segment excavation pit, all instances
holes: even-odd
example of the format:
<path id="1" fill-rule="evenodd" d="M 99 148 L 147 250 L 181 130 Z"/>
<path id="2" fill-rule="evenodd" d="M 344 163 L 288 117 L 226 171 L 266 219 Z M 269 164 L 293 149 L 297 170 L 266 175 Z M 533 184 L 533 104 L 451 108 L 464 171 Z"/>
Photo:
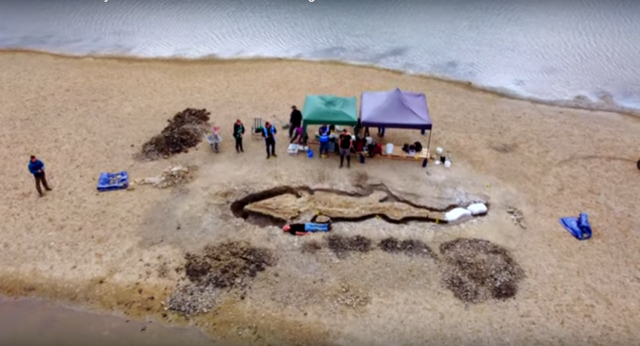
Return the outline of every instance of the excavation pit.
<path id="1" fill-rule="evenodd" d="M 366 186 L 355 192 L 350 192 L 334 189 L 315 189 L 305 186 L 281 186 L 249 194 L 231 204 L 231 211 L 235 216 L 260 227 L 273 226 L 281 227 L 290 222 L 304 222 L 309 221 L 313 215 L 323 215 L 328 217 L 334 222 L 359 222 L 374 218 L 378 218 L 394 224 L 402 224 L 414 221 L 446 224 L 445 213 L 463 205 L 451 204 L 442 208 L 431 207 L 415 203 L 392 192 L 383 184 Z M 468 205 L 478 201 L 467 201 L 464 205 Z"/>

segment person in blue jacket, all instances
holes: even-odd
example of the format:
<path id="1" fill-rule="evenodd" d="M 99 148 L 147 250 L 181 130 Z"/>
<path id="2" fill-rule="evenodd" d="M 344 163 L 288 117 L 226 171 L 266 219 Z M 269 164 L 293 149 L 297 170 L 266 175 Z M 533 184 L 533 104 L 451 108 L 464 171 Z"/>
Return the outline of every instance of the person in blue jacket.
<path id="1" fill-rule="evenodd" d="M 266 148 L 267 154 L 267 160 L 272 156 L 277 157 L 275 150 L 275 136 L 277 132 L 276 128 L 270 122 L 266 122 L 263 130 L 263 134 L 262 134 L 265 139 Z"/>
<path id="2" fill-rule="evenodd" d="M 40 197 L 43 197 L 44 195 L 41 188 L 41 184 L 47 192 L 52 190 L 48 185 L 46 178 L 45 171 L 45 167 L 43 162 L 32 155 L 28 166 L 30 173 L 35 177 L 36 188 L 38 192 Z"/>
<path id="3" fill-rule="evenodd" d="M 329 149 L 330 135 L 330 129 L 329 125 L 324 124 L 326 125 L 321 125 L 318 131 L 319 135 L 320 149 L 319 148 L 321 158 L 326 158 L 328 154 Z"/>

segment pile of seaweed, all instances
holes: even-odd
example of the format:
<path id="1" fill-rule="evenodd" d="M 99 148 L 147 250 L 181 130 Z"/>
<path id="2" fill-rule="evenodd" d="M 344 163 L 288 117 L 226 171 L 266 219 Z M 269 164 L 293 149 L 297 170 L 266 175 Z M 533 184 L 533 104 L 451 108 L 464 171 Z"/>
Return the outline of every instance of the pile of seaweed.
<path id="1" fill-rule="evenodd" d="M 164 128 L 160 134 L 155 136 L 145 143 L 142 148 L 142 153 L 143 157 L 153 160 L 185 152 L 190 148 L 194 147 L 201 142 L 205 130 L 207 129 L 210 118 L 210 113 L 205 109 L 196 109 L 188 108 L 183 111 L 178 113 L 171 119 L 167 120 L 169 124 Z"/>

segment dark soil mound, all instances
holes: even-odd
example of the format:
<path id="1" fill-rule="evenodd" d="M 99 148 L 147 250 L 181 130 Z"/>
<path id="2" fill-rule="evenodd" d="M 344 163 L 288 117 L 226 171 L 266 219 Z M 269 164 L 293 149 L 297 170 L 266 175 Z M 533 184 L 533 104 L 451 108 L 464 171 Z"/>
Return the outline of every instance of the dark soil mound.
<path id="1" fill-rule="evenodd" d="M 322 249 L 322 244 L 316 240 L 312 240 L 302 244 L 301 251 L 304 253 L 309 253 L 313 254 L 317 252 Z"/>
<path id="2" fill-rule="evenodd" d="M 341 258 L 345 258 L 351 252 L 359 252 L 363 253 L 368 252 L 372 249 L 372 241 L 364 236 L 356 235 L 358 236 L 348 237 L 343 236 L 339 235 L 333 234 L 326 237 L 327 244 L 330 249 L 335 253 L 337 257 Z"/>
<path id="3" fill-rule="evenodd" d="M 276 261 L 270 250 L 261 248 L 255 248 L 244 242 L 229 242 L 214 246 L 206 246 L 202 254 L 187 254 L 185 257 L 187 261 L 185 268 L 186 273 L 189 279 L 193 282 L 216 288 L 232 288 L 238 286 L 245 286 L 246 280 L 254 277 L 260 272 L 264 271 L 266 267 L 274 265 Z"/>
<path id="4" fill-rule="evenodd" d="M 385 252 L 392 253 L 397 253 L 401 251 L 400 245 L 400 241 L 397 239 L 392 237 L 388 237 L 380 241 L 378 245 L 381 250 Z"/>
<path id="5" fill-rule="evenodd" d="M 433 251 L 428 245 L 423 242 L 419 240 L 411 239 L 401 241 L 400 246 L 401 250 L 407 255 L 412 256 L 425 256 L 436 259 L 437 257 Z"/>
<path id="6" fill-rule="evenodd" d="M 173 118 L 168 120 L 169 124 L 162 130 L 161 134 L 155 136 L 145 143 L 142 148 L 142 154 L 145 158 L 152 159 L 156 159 L 184 152 L 200 143 L 203 137 L 204 132 L 207 128 L 210 114 L 206 109 L 194 109 L 188 108 L 181 112 L 176 114 Z"/>
<path id="7" fill-rule="evenodd" d="M 491 298 L 503 300 L 514 297 L 517 293 L 519 281 L 524 277 L 524 272 L 511 256 L 507 250 L 486 240 L 461 238 L 440 245 L 440 251 L 444 257 L 445 267 L 443 279 L 445 286 L 453 292 L 455 297 L 469 303 L 477 303 Z"/>
<path id="8" fill-rule="evenodd" d="M 428 245 L 423 242 L 419 240 L 411 239 L 400 241 L 397 239 L 392 237 L 388 237 L 380 241 L 378 245 L 381 250 L 388 253 L 398 253 L 402 252 L 409 256 L 426 256 L 434 259 L 438 257 L 435 254 Z"/>

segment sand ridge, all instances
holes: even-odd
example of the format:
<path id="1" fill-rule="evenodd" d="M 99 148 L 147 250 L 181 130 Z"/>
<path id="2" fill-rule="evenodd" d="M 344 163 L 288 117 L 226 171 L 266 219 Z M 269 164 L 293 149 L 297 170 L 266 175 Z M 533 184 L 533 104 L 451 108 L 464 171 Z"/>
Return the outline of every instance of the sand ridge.
<path id="1" fill-rule="evenodd" d="M 436 80 L 351 66 L 294 61 L 244 61 L 200 64 L 67 58 L 27 53 L 0 53 L 0 140 L 4 191 L 0 211 L 0 279 L 3 292 L 59 298 L 103 308 L 114 308 L 139 314 L 162 314 L 161 297 L 181 276 L 173 270 L 163 278 L 158 267 L 176 268 L 183 264 L 183 254 L 206 244 L 234 240 L 265 246 L 287 256 L 273 270 L 279 274 L 257 279 L 245 300 L 229 296 L 216 315 L 198 322 L 203 329 L 225 338 L 259 345 L 274 342 L 283 344 L 310 343 L 321 339 L 330 344 L 499 344 L 556 344 L 578 341 L 584 344 L 632 344 L 639 340 L 637 309 L 640 280 L 636 268 L 638 260 L 637 193 L 640 189 L 640 177 L 634 163 L 640 154 L 639 122 L 614 113 L 561 108 L 505 98 Z M 338 260 L 330 256 L 304 256 L 299 250 L 301 239 L 283 236 L 282 231 L 249 225 L 231 215 L 228 203 L 248 193 L 280 185 L 321 185 L 349 189 L 357 172 L 366 170 L 370 180 L 420 195 L 482 193 L 489 195 L 493 209 L 486 218 L 454 227 L 420 224 L 392 225 L 378 219 L 335 228 L 336 234 L 365 235 L 377 241 L 390 236 L 421 239 L 432 248 L 457 237 L 479 237 L 507 247 L 527 275 L 515 300 L 466 306 L 439 285 L 440 274 L 427 262 L 375 252 Z M 423 170 L 418 163 L 370 160 L 349 170 L 337 170 L 338 161 L 286 156 L 281 126 L 292 103 L 301 106 L 306 93 L 357 96 L 364 90 L 384 90 L 396 87 L 426 92 L 434 125 L 433 144 L 452 151 L 454 166 L 449 170 L 434 166 Z M 214 154 L 206 144 L 165 161 L 141 162 L 133 158 L 144 142 L 161 131 L 169 117 L 188 107 L 208 109 L 223 132 L 222 153 Z M 182 188 L 162 190 L 151 188 L 100 194 L 94 189 L 99 172 L 128 170 L 134 178 L 156 176 L 170 165 L 198 166 L 198 177 Z M 245 138 L 245 154 L 237 155 L 230 144 L 231 125 L 239 117 L 248 126 L 256 115 L 277 123 L 279 159 L 266 161 L 262 141 Z M 367 290 L 372 299 L 364 311 L 327 307 L 327 296 L 347 283 L 356 290 Z M 588 211 L 595 233 L 588 242 L 578 242 L 559 226 L 557 218 Z M 44 160 L 53 192 L 39 200 L 26 166 L 30 153 Z M 399 144 L 423 139 L 416 131 L 388 130 L 386 139 Z M 517 206 L 527 218 L 526 231 L 510 222 L 508 208 Z M 152 301 L 138 293 L 139 288 L 159 295 Z M 291 287 L 308 287 L 303 293 Z"/>

